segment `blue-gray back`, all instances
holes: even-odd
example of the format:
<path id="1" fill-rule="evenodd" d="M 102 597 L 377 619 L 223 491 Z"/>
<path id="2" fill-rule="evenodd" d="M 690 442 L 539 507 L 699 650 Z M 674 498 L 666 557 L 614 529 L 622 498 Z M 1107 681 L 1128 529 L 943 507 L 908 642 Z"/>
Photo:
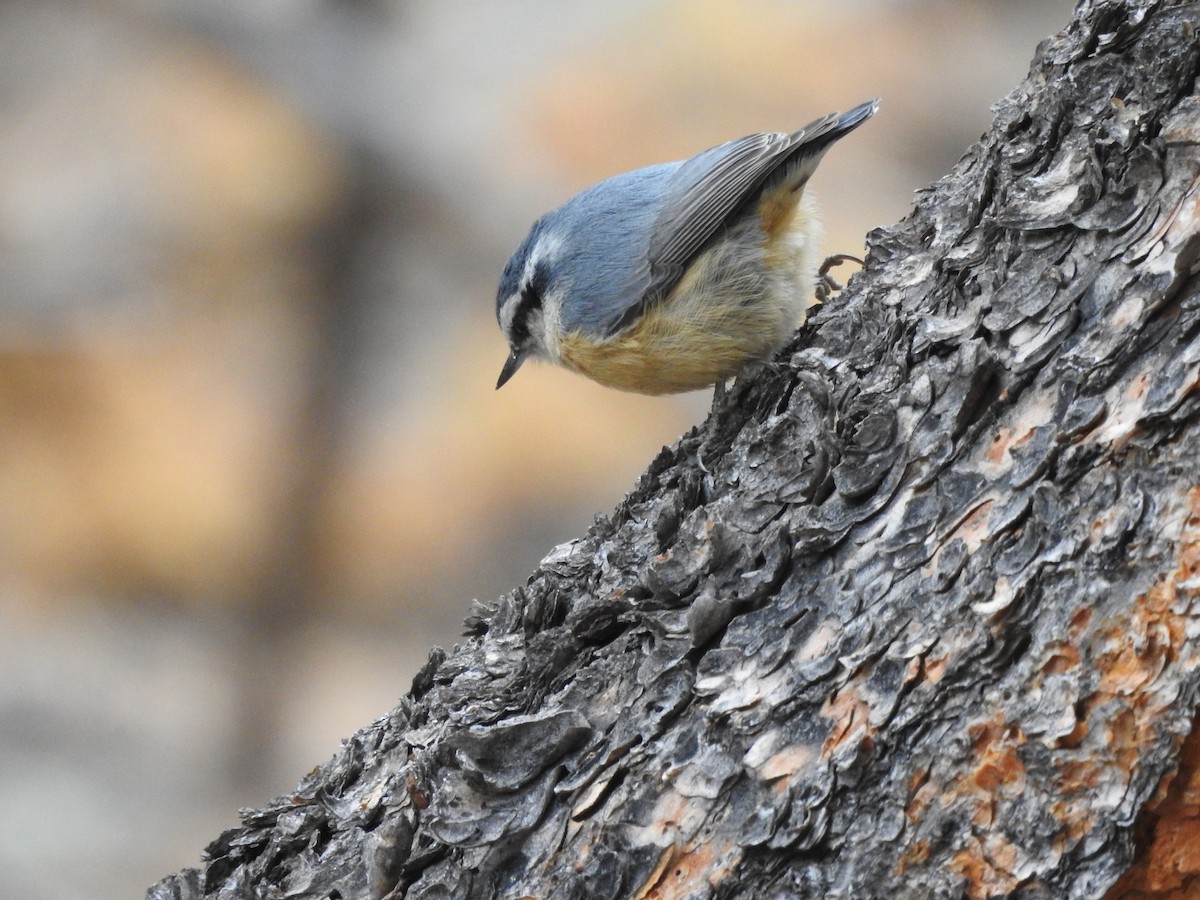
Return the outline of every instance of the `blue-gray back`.
<path id="1" fill-rule="evenodd" d="M 558 242 L 553 267 L 557 273 L 565 273 L 570 300 L 560 312 L 562 329 L 606 336 L 618 329 L 627 312 L 641 304 L 652 279 L 648 254 L 653 231 L 671 175 L 682 165 L 676 161 L 618 175 L 583 191 L 539 222 L 539 230 L 553 242 Z"/>

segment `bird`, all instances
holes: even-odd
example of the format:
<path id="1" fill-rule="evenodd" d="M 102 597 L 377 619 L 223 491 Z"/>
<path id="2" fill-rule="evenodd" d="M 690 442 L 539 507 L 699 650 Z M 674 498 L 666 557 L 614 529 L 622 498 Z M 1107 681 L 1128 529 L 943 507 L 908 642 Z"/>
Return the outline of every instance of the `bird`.
<path id="1" fill-rule="evenodd" d="M 790 338 L 816 300 L 817 258 L 821 229 L 807 183 L 827 149 L 876 113 L 877 98 L 845 112 L 826 115 L 792 133 L 759 132 L 712 147 L 686 160 L 648 166 L 602 180 L 538 219 L 504 268 L 497 291 L 496 316 L 510 349 L 496 385 L 498 390 L 531 358 L 556 363 L 608 387 L 645 394 L 670 394 L 723 384 L 751 362 L 769 360 Z"/>

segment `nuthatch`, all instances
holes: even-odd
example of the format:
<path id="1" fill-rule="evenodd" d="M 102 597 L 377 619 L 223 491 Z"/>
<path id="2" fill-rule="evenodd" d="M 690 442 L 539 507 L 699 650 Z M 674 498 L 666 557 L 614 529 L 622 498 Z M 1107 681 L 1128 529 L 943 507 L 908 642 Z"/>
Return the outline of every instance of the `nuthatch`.
<path id="1" fill-rule="evenodd" d="M 780 349 L 803 321 L 807 309 L 815 303 L 816 253 L 821 230 L 805 186 L 828 148 L 875 113 L 877 99 L 842 114 L 830 114 L 793 133 L 757 133 L 713 147 L 688 160 L 651 166 L 610 178 L 587 189 L 537 221 L 504 270 L 497 294 L 497 318 L 511 349 L 496 386 L 503 386 L 529 356 L 553 361 L 611 387 L 649 394 L 680 392 L 726 381 L 750 361 L 767 359 Z"/>

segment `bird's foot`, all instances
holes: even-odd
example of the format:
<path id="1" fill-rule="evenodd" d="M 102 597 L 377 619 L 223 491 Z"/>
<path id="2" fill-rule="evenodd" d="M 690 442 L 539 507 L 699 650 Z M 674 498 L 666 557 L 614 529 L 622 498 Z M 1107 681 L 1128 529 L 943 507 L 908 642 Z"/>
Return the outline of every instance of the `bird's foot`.
<path id="1" fill-rule="evenodd" d="M 858 257 L 848 254 L 835 254 L 827 257 L 818 270 L 818 276 L 816 290 L 818 302 L 823 303 L 827 301 L 832 294 L 841 290 L 842 286 L 828 273 L 831 269 L 845 262 L 854 262 L 862 266 L 865 262 Z"/>

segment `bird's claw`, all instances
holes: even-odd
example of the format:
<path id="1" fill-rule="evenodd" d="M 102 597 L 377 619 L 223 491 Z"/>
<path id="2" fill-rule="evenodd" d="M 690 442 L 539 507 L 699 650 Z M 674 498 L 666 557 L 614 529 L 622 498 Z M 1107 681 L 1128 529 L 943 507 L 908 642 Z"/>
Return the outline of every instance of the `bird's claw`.
<path id="1" fill-rule="evenodd" d="M 862 266 L 865 261 L 850 254 L 834 254 L 825 259 L 818 271 L 818 276 L 816 288 L 816 295 L 819 302 L 824 303 L 835 293 L 842 289 L 842 285 L 835 280 L 829 273 L 831 269 L 845 262 L 854 262 Z"/>

